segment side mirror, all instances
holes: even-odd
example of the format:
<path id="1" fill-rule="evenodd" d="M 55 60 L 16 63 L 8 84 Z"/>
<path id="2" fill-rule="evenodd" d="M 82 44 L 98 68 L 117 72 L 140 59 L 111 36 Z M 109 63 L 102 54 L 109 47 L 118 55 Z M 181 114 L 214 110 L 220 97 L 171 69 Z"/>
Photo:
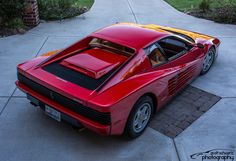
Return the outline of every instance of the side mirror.
<path id="1" fill-rule="evenodd" d="M 204 49 L 205 47 L 203 44 L 199 43 L 197 43 L 196 46 L 201 49 Z"/>

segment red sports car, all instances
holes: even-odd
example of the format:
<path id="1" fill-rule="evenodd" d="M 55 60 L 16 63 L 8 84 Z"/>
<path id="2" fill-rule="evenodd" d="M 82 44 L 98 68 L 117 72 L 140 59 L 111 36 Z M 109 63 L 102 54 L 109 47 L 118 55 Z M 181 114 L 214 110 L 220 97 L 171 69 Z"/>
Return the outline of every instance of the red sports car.
<path id="1" fill-rule="evenodd" d="M 141 25 L 129 23 L 120 23 L 99 30 L 91 34 L 79 41 L 63 50 L 50 52 L 26 62 L 18 65 L 17 70 L 18 79 L 15 84 L 28 95 L 27 97 L 33 105 L 41 107 L 45 113 L 58 121 L 67 121 L 75 126 L 87 128 L 103 135 L 119 135 L 125 133 L 131 137 L 136 137 L 142 134 L 149 122 L 152 115 L 155 113 L 179 91 L 182 89 L 200 74 L 206 74 L 211 67 L 217 55 L 218 48 L 220 44 L 219 39 L 198 33 L 174 28 L 154 25 Z"/>

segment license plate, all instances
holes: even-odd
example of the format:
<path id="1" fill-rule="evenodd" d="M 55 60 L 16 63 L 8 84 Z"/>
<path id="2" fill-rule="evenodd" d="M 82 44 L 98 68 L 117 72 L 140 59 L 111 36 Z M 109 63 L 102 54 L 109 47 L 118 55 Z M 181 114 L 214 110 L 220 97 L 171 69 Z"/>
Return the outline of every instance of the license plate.
<path id="1" fill-rule="evenodd" d="M 29 102 L 32 102 L 34 105 L 39 106 L 39 100 L 28 94 L 27 95 L 27 99 L 31 101 Z"/>
<path id="2" fill-rule="evenodd" d="M 54 109 L 46 105 L 45 106 L 45 113 L 52 118 L 60 122 L 61 120 L 61 113 Z"/>

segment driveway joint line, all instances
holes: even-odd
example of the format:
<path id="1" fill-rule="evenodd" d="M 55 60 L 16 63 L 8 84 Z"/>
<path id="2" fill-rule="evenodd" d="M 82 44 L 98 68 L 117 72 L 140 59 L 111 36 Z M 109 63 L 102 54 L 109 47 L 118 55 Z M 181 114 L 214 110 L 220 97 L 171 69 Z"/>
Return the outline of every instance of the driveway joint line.
<path id="1" fill-rule="evenodd" d="M 223 38 L 236 38 L 236 36 L 216 36 L 214 37 Z"/>
<path id="2" fill-rule="evenodd" d="M 14 96 L 13 94 L 12 98 L 26 98 L 26 96 Z M 0 98 L 9 98 L 11 96 L 0 96 Z"/>
<path id="3" fill-rule="evenodd" d="M 172 139 L 174 146 L 175 150 L 177 155 L 178 161 L 181 161 L 177 147 L 177 146 L 175 142 L 174 138 Z"/>
<path id="4" fill-rule="evenodd" d="M 69 36 L 71 35 L 48 35 L 48 37 L 56 37 L 60 38 L 63 37 L 67 37 L 71 38 L 74 37 L 72 38 L 79 37 L 83 37 L 83 35 Z"/>
<path id="5" fill-rule="evenodd" d="M 128 5 L 131 11 L 135 21 L 135 23 L 138 23 L 138 20 L 134 12 L 130 2 L 131 1 L 127 0 Z"/>
<path id="6" fill-rule="evenodd" d="M 11 97 L 18 98 L 23 98 L 27 96 L 22 96 L 18 95 L 14 96 L 14 95 Z M 9 98 L 11 95 L 7 96 L 0 96 L 0 98 Z"/>
<path id="7" fill-rule="evenodd" d="M 26 96 L 12 96 L 12 98 L 26 98 Z"/>
<path id="8" fill-rule="evenodd" d="M 4 106 L 0 112 L 0 116 L 1 116 L 4 110 L 8 104 L 11 98 L 13 98 L 13 96 L 17 88 L 16 86 L 15 88 L 11 95 L 9 96 L 7 101 Z M 45 44 L 49 37 L 50 36 L 47 36 L 44 41 L 42 45 L 39 49 L 35 56 L 36 58 Z"/>
<path id="9" fill-rule="evenodd" d="M 9 98 L 11 96 L 0 96 L 0 98 Z"/>
<path id="10" fill-rule="evenodd" d="M 27 96 L 12 96 L 12 98 L 25 98 Z M 0 96 L 0 98 L 9 98 L 11 96 Z"/>
<path id="11" fill-rule="evenodd" d="M 27 32 L 33 35 L 34 36 L 43 36 L 47 38 L 48 37 L 81 37 L 84 35 L 54 35 L 46 34 L 44 35 L 32 32 Z"/>
<path id="12" fill-rule="evenodd" d="M 8 99 L 4 106 L 0 112 L 0 116 L 1 116 L 4 110 L 8 104 L 10 100 L 14 94 L 17 88 L 16 89 L 16 86 L 14 90 Z"/>
<path id="13" fill-rule="evenodd" d="M 42 45 L 36 54 L 35 57 L 37 57 L 40 52 L 41 51 L 43 47 L 46 43 L 49 37 L 50 36 L 47 36 L 44 41 Z"/>

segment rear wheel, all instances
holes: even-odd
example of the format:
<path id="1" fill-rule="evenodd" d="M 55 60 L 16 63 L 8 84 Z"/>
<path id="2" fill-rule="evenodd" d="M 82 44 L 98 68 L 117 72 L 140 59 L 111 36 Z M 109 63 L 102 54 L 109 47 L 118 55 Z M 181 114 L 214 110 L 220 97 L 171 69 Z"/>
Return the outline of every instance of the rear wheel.
<path id="1" fill-rule="evenodd" d="M 126 133 L 129 137 L 134 138 L 139 136 L 143 133 L 147 126 L 149 122 L 153 112 L 153 103 L 152 99 L 148 96 L 143 96 L 137 101 L 134 107 L 131 112 L 126 125 Z"/>
<path id="2" fill-rule="evenodd" d="M 205 74 L 209 71 L 213 64 L 215 59 L 215 50 L 212 46 L 212 48 L 210 48 L 206 55 L 205 55 L 202 69 L 201 74 L 201 75 Z"/>

